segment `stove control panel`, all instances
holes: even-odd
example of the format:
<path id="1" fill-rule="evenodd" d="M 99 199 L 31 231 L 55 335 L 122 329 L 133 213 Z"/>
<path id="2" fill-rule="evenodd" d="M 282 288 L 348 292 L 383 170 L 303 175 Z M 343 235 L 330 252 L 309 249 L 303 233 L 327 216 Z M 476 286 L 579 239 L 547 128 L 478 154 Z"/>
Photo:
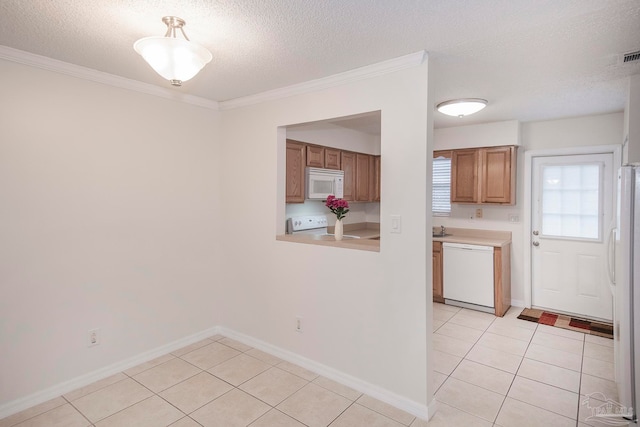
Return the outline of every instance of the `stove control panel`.
<path id="1" fill-rule="evenodd" d="M 328 223 L 325 215 L 311 215 L 309 216 L 304 216 L 292 217 L 287 220 L 287 233 L 291 234 L 295 232 L 314 229 L 327 227 Z"/>

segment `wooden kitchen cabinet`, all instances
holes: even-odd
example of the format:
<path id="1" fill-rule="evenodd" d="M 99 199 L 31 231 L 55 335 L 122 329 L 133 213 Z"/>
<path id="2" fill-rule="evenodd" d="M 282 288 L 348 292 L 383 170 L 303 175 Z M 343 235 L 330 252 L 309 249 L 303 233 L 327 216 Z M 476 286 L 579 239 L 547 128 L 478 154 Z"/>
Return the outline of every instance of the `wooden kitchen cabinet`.
<path id="1" fill-rule="evenodd" d="M 324 167 L 328 169 L 339 170 L 341 169 L 341 150 L 325 147 L 324 150 Z"/>
<path id="2" fill-rule="evenodd" d="M 325 148 L 320 146 L 308 145 L 306 147 L 306 166 L 310 167 L 321 168 L 325 168 Z"/>
<path id="3" fill-rule="evenodd" d="M 473 203 L 515 205 L 515 192 L 516 146 L 502 146 L 500 147 L 493 147 L 453 150 L 451 157 L 451 203 Z"/>
<path id="4" fill-rule="evenodd" d="M 433 288 L 433 301 L 436 302 L 444 303 L 443 292 L 443 275 L 442 273 L 443 269 L 442 246 L 442 242 L 432 242 L 433 247 L 432 252 L 433 268 L 432 266 Z"/>
<path id="5" fill-rule="evenodd" d="M 306 145 L 300 142 L 291 140 L 286 140 L 286 203 L 304 203 L 305 199 L 305 176 L 306 154 Z"/>
<path id="6" fill-rule="evenodd" d="M 344 176 L 343 199 L 350 201 L 355 201 L 356 181 L 356 153 L 345 151 L 341 151 L 341 168 L 344 172 Z"/>
<path id="7" fill-rule="evenodd" d="M 515 204 L 515 180 L 516 158 L 515 159 L 516 148 L 512 146 L 496 147 L 482 149 L 480 154 L 481 178 L 480 203 Z"/>
<path id="8" fill-rule="evenodd" d="M 356 183 L 355 200 L 366 202 L 372 200 L 371 193 L 371 185 L 372 160 L 371 156 L 366 154 L 356 153 Z"/>
<path id="9" fill-rule="evenodd" d="M 373 167 L 373 201 L 379 202 L 381 198 L 380 196 L 381 190 L 381 156 L 374 156 L 373 159 L 374 166 Z"/>

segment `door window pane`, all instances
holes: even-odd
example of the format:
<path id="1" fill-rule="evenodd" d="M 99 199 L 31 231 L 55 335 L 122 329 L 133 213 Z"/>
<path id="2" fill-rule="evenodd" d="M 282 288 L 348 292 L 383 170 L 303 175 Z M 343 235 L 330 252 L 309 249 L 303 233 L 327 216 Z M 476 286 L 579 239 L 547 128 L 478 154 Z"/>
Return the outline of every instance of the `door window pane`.
<path id="1" fill-rule="evenodd" d="M 601 174 L 602 166 L 598 163 L 591 164 L 542 166 L 542 213 L 541 217 L 542 225 L 542 235 L 547 236 L 570 238 L 600 239 L 601 196 L 600 191 L 602 179 Z"/>

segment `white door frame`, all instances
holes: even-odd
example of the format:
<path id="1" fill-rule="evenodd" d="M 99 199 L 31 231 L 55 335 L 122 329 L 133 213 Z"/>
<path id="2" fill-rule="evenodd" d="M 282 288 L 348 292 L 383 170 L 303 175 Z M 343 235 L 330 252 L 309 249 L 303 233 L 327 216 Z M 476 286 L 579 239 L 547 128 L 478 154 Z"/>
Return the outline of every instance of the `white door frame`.
<path id="1" fill-rule="evenodd" d="M 591 154 L 613 154 L 614 176 L 614 183 L 616 178 L 617 169 L 621 166 L 621 145 L 603 145 L 599 146 L 587 146 L 525 151 L 524 172 L 524 211 L 523 247 L 524 251 L 524 303 L 527 308 L 531 308 L 532 304 L 532 287 L 531 236 L 532 208 L 531 198 L 532 196 L 532 188 L 533 158 L 545 156 L 580 155 Z M 614 218 L 615 218 L 616 194 L 613 197 Z M 603 224 L 603 230 L 606 230 L 609 224 Z"/>

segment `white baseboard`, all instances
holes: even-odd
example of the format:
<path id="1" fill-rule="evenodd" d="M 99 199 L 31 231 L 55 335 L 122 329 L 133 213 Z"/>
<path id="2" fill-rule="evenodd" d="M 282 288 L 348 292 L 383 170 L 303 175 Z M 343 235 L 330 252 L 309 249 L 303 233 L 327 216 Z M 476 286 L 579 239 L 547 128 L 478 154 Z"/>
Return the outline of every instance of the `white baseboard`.
<path id="1" fill-rule="evenodd" d="M 522 300 L 516 300 L 512 299 L 511 302 L 511 306 L 514 307 L 519 307 L 523 308 L 526 307 L 525 302 Z"/>
<path id="2" fill-rule="evenodd" d="M 145 362 L 149 361 L 196 342 L 219 333 L 219 327 L 214 327 L 178 340 L 105 367 L 58 384 L 43 390 L 16 400 L 0 405 L 0 419 L 4 418 L 72 391 L 131 368 Z"/>
<path id="3" fill-rule="evenodd" d="M 428 406 L 419 403 L 390 391 L 299 355 L 224 327 L 213 327 L 127 359 L 56 385 L 41 391 L 7 403 L 0 406 L 0 419 L 4 418 L 67 393 L 161 356 L 216 334 L 220 334 L 228 337 L 319 374 L 407 412 L 421 419 L 428 420 L 436 410 L 436 403 L 435 398 Z"/>
<path id="4" fill-rule="evenodd" d="M 428 406 L 414 401 L 390 391 L 357 378 L 289 351 L 280 348 L 254 338 L 220 326 L 218 333 L 275 356 L 286 361 L 290 362 L 363 393 L 411 414 L 421 419 L 427 420 L 433 414 L 432 410 L 435 411 L 435 400 Z"/>

